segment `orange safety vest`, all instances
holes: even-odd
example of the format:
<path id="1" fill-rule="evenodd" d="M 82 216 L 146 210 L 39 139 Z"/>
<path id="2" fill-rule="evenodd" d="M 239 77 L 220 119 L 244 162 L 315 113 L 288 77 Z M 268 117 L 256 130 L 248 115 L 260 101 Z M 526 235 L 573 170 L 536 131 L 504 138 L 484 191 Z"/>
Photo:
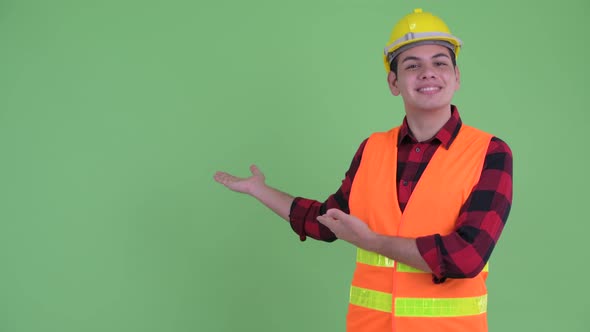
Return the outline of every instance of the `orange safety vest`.
<path id="1" fill-rule="evenodd" d="M 380 234 L 411 238 L 434 234 L 446 235 L 452 233 L 460 210 L 480 177 L 487 149 L 492 136 L 469 126 L 463 125 L 449 149 L 439 146 L 421 177 L 403 213 L 399 207 L 396 187 L 398 127 L 386 132 L 372 134 L 364 149 L 360 166 L 355 176 L 349 200 L 350 213 L 366 222 L 372 230 Z M 388 258 L 359 248 L 357 252 L 357 262 L 351 286 L 349 310 L 347 316 L 347 332 L 383 332 L 387 331 L 404 332 L 438 331 L 447 332 L 476 332 L 487 331 L 486 309 L 487 305 L 487 293 L 485 283 L 487 268 L 474 278 L 448 279 L 439 285 L 432 282 L 432 275 Z"/>

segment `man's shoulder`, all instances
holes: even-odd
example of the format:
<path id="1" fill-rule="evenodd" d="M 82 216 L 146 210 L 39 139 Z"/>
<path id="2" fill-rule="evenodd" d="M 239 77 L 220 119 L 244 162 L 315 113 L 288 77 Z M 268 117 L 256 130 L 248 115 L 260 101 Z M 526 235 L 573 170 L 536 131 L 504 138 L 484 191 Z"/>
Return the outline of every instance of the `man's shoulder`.
<path id="1" fill-rule="evenodd" d="M 380 131 L 374 132 L 367 138 L 367 140 L 372 138 L 373 137 L 388 137 L 397 136 L 401 127 L 402 126 L 397 126 L 390 129 L 384 131 Z"/>
<path id="2" fill-rule="evenodd" d="M 488 150 L 488 154 L 493 153 L 506 153 L 512 155 L 511 149 L 508 143 L 504 140 L 495 135 L 488 132 L 475 127 L 464 124 L 462 124 L 462 128 L 472 132 L 473 134 L 480 135 L 483 137 L 485 136 L 489 142 Z"/>
<path id="3" fill-rule="evenodd" d="M 492 137 L 489 144 L 488 150 L 488 154 L 493 153 L 503 153 L 507 154 L 511 156 L 512 155 L 512 151 L 509 145 L 505 141 L 500 138 L 496 136 L 492 136 Z"/>

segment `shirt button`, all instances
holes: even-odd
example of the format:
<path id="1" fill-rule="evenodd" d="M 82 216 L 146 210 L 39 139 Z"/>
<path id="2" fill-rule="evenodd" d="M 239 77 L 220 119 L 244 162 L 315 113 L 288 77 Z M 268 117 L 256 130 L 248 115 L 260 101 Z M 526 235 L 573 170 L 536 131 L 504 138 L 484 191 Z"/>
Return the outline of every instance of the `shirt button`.
<path id="1" fill-rule="evenodd" d="M 408 181 L 405 180 L 401 183 L 405 186 L 407 186 L 408 185 Z"/>
<path id="2" fill-rule="evenodd" d="M 421 150 L 418 146 L 415 150 L 416 152 L 420 152 Z"/>

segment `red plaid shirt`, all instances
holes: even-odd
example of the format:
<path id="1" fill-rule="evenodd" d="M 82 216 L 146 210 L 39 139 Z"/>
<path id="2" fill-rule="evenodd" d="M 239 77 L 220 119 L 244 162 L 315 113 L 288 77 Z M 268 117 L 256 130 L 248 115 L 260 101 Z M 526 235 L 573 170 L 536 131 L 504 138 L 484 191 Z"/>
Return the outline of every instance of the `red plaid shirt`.
<path id="1" fill-rule="evenodd" d="M 416 238 L 419 251 L 433 272 L 433 281 L 437 283 L 442 282 L 447 278 L 465 278 L 472 277 L 479 273 L 487 262 L 507 220 L 512 202 L 512 153 L 507 144 L 494 136 L 490 141 L 479 181 L 462 207 L 453 233 L 443 236 L 437 234 Z M 458 110 L 452 105 L 451 118 L 432 139 L 424 142 L 418 142 L 414 139 L 405 118 L 400 129 L 398 141 L 397 180 L 398 204 L 403 212 L 416 185 L 434 153 L 440 145 L 448 149 L 452 144 L 462 124 Z M 353 159 L 340 188 L 323 203 L 313 200 L 298 197 L 293 201 L 290 212 L 290 225 L 303 242 L 307 235 L 315 239 L 330 242 L 336 240 L 336 236 L 327 228 L 318 222 L 316 218 L 331 208 L 337 208 L 350 214 L 348 201 L 353 181 L 361 160 L 367 139 L 360 146 Z"/>

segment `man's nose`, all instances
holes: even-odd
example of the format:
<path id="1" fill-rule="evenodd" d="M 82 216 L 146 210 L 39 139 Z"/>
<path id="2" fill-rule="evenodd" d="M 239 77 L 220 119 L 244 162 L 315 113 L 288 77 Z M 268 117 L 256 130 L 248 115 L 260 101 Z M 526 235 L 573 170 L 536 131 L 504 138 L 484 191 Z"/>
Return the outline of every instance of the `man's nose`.
<path id="1" fill-rule="evenodd" d="M 424 66 L 422 71 L 420 74 L 420 78 L 423 79 L 427 79 L 434 78 L 436 77 L 436 73 L 434 69 L 430 66 Z"/>

